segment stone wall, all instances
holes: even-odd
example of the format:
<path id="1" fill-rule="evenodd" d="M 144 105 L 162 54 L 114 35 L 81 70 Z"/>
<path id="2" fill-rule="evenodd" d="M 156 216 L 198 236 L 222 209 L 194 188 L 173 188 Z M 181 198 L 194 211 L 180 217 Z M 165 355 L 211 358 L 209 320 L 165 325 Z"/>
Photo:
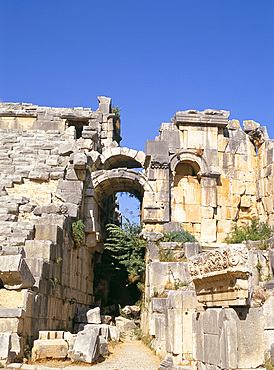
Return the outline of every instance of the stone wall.
<path id="1" fill-rule="evenodd" d="M 268 199 L 268 209 L 265 205 L 267 198 L 272 197 L 271 180 L 273 158 L 271 156 L 271 142 L 268 138 L 266 130 L 253 121 L 244 121 L 243 131 L 238 120 L 229 121 L 229 112 L 223 111 L 205 110 L 204 112 L 192 111 L 177 112 L 170 123 L 163 123 L 160 129 L 160 135 L 153 141 L 148 141 L 146 148 L 146 173 L 150 181 L 156 181 L 155 203 L 160 206 L 146 213 L 147 205 L 144 209 L 144 215 L 148 231 L 161 231 L 159 225 L 170 221 L 182 223 L 186 230 L 192 233 L 203 243 L 222 242 L 231 228 L 234 221 L 247 222 L 260 215 L 267 219 L 266 213 L 271 214 L 270 206 L 271 200 Z M 258 132 L 262 132 L 260 144 L 252 138 Z M 260 192 L 264 191 L 265 201 L 260 194 Z M 259 178 L 264 178 L 264 189 L 262 183 Z M 268 158 L 266 148 L 269 148 Z"/>
<path id="2" fill-rule="evenodd" d="M 161 124 L 159 136 L 146 142 L 146 153 L 127 148 L 120 148 L 120 119 L 111 112 L 111 98 L 99 97 L 99 107 L 95 112 L 88 108 L 54 108 L 15 103 L 0 103 L 0 332 L 12 333 L 12 357 L 20 357 L 26 344 L 37 338 L 39 330 L 71 329 L 77 306 L 90 307 L 94 306 L 94 265 L 104 251 L 105 225 L 110 222 L 119 224 L 120 218 L 116 196 L 116 192 L 125 191 L 133 194 L 141 201 L 141 216 L 145 232 L 165 232 L 184 228 L 194 234 L 204 248 L 209 249 L 222 242 L 229 232 L 234 221 L 249 222 L 255 215 L 273 225 L 273 141 L 268 138 L 266 128 L 253 121 L 244 121 L 243 130 L 237 120 L 229 121 L 229 112 L 212 110 L 199 111 L 178 111 L 169 123 Z M 206 363 L 223 368 L 232 360 L 226 352 L 218 361 L 204 357 L 198 359 L 196 342 L 190 341 L 188 334 L 202 327 L 200 335 L 207 347 L 212 342 L 225 348 L 230 333 L 221 315 L 231 318 L 231 325 L 246 325 L 248 331 L 251 315 L 259 315 L 258 325 L 264 325 L 264 330 L 258 329 L 269 345 L 272 341 L 272 321 L 262 321 L 272 306 L 263 306 L 260 285 L 273 272 L 267 261 L 273 258 L 265 251 L 248 251 L 249 261 L 244 272 L 233 268 L 210 275 L 203 269 L 200 274 L 192 274 L 195 268 L 188 268 L 190 246 L 184 245 L 178 262 L 160 262 L 154 247 L 150 243 L 151 255 L 147 257 L 146 298 L 149 308 L 143 315 L 143 322 L 154 337 L 154 347 L 162 355 L 171 354 L 176 364 L 184 360 L 199 361 L 201 369 Z M 222 323 L 217 334 L 208 332 L 202 321 L 207 319 L 208 311 Z M 80 220 L 85 224 L 82 244 L 77 246 L 74 240 L 72 224 Z M 231 302 L 253 308 L 246 312 L 246 320 L 242 320 L 238 311 L 232 307 Z M 188 284 L 191 289 L 164 293 L 169 288 L 179 288 L 181 284 Z M 241 358 L 243 349 L 237 355 L 237 366 L 244 366 Z M 251 307 L 251 297 L 256 297 L 259 307 Z M 211 289 L 215 289 L 215 299 L 210 301 Z M 202 267 L 210 269 L 206 256 Z M 202 303 L 208 310 L 197 313 Z M 176 335 L 180 339 L 182 346 L 173 340 Z M 237 335 L 239 343 L 243 340 L 240 331 Z M 220 286 L 219 276 L 223 281 L 230 282 Z M 193 250 L 196 255 L 199 251 L 197 245 Z M 189 320 L 195 313 L 195 321 Z M 224 248 L 218 252 L 223 256 Z M 200 290 L 199 281 L 204 285 Z M 167 297 L 154 297 L 163 294 Z M 258 273 L 258 262 L 261 267 Z"/>
<path id="3" fill-rule="evenodd" d="M 254 369 L 263 366 L 269 356 L 274 337 L 273 314 L 273 283 L 268 283 L 269 275 L 273 276 L 273 266 L 272 251 L 248 250 L 244 245 L 230 246 L 196 254 L 190 257 L 187 262 L 178 262 L 183 269 L 184 264 L 188 265 L 190 276 L 183 278 L 188 282 L 188 286 L 176 285 L 177 276 L 172 262 L 157 262 L 156 245 L 150 243 L 146 279 L 146 308 L 142 314 L 142 329 L 151 339 L 151 345 L 160 356 L 165 359 L 160 368 L 173 368 L 180 369 L 185 367 L 189 369 Z M 180 280 L 186 274 L 185 270 L 178 275 Z"/>

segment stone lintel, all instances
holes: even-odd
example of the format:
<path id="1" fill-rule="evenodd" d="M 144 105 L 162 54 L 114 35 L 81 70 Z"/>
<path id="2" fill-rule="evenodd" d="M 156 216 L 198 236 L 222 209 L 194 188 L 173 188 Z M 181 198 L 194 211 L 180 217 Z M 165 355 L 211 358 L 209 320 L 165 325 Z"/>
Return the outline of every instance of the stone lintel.
<path id="1" fill-rule="evenodd" d="M 201 112 L 196 110 L 178 111 L 177 113 L 176 111 L 173 121 L 177 126 L 191 125 L 208 126 L 215 126 L 223 128 L 227 126 L 230 113 L 229 111 L 207 109 Z"/>

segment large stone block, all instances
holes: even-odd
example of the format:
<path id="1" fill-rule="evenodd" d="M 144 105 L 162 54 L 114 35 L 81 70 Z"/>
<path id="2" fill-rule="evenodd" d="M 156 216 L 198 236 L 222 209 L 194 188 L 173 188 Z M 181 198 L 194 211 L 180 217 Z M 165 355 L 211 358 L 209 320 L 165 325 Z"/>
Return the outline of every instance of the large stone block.
<path id="1" fill-rule="evenodd" d="M 168 299 L 166 298 L 151 298 L 151 310 L 152 312 L 161 313 L 165 313 L 167 308 Z"/>
<path id="2" fill-rule="evenodd" d="M 161 141 L 147 140 L 146 143 L 145 147 L 146 155 L 152 156 L 153 155 L 157 155 L 168 156 L 168 142 L 166 141 Z"/>
<path id="3" fill-rule="evenodd" d="M 220 364 L 221 368 L 228 369 L 236 369 L 238 365 L 238 347 L 237 330 L 237 326 L 239 319 L 234 309 L 226 308 L 221 311 L 219 315 L 220 339 Z"/>
<path id="4" fill-rule="evenodd" d="M 188 259 L 193 256 L 198 254 L 200 251 L 199 243 L 195 243 L 187 242 L 183 244 L 184 249 L 184 253 L 187 259 Z"/>
<path id="5" fill-rule="evenodd" d="M 5 333 L 0 333 L 0 359 L 3 360 L 7 360 L 9 357 L 10 352 L 11 348 L 11 334 Z"/>
<path id="6" fill-rule="evenodd" d="M 64 180 L 60 179 L 56 190 L 56 196 L 64 202 L 72 203 L 75 204 L 80 205 L 82 199 L 83 183 L 79 181 L 72 181 Z"/>
<path id="7" fill-rule="evenodd" d="M 133 320 L 130 320 L 120 316 L 118 317 L 116 317 L 115 320 L 116 325 L 120 330 L 121 332 L 125 333 L 130 331 L 134 329 L 136 326 Z"/>
<path id="8" fill-rule="evenodd" d="M 238 369 L 256 368 L 264 363 L 264 320 L 263 313 L 262 309 L 258 308 L 250 308 L 249 310 L 245 309 L 240 317 L 245 318 L 238 321 L 237 326 L 238 348 Z M 241 313 L 241 309 L 237 309 L 239 316 Z"/>
<path id="9" fill-rule="evenodd" d="M 29 288 L 33 286 L 35 282 L 35 280 L 28 267 L 25 261 L 21 255 L 11 255 L 7 256 L 0 256 L 0 277 L 6 289 L 18 289 Z"/>
<path id="10" fill-rule="evenodd" d="M 29 258 L 42 258 L 48 261 L 50 261 L 51 254 L 54 247 L 54 244 L 49 240 L 26 240 L 25 245 L 25 249 L 26 257 Z"/>
<path id="11" fill-rule="evenodd" d="M 75 169 L 85 169 L 87 165 L 87 157 L 85 153 L 76 153 L 73 158 L 73 164 Z"/>
<path id="12" fill-rule="evenodd" d="M 96 360 L 99 354 L 99 337 L 95 331 L 91 329 L 88 330 L 80 331 L 77 335 L 73 350 L 72 349 L 71 359 L 74 361 L 82 361 L 87 363 L 91 363 Z"/>
<path id="13" fill-rule="evenodd" d="M 88 310 L 86 314 L 87 318 L 87 323 L 94 324 L 100 324 L 101 322 L 100 312 L 100 308 L 98 307 Z"/>
<path id="14" fill-rule="evenodd" d="M 45 340 L 39 339 L 34 341 L 34 345 L 32 351 L 32 356 L 34 360 L 44 359 L 45 358 L 62 359 L 66 358 L 66 357 L 68 353 L 68 343 L 63 339 L 47 339 Z"/>
<path id="15" fill-rule="evenodd" d="M 35 229 L 35 239 L 37 240 L 41 240 L 45 241 L 46 240 L 51 241 L 56 244 L 60 244 L 62 243 L 62 239 L 63 233 L 60 227 L 56 225 L 44 224 L 36 224 Z"/>

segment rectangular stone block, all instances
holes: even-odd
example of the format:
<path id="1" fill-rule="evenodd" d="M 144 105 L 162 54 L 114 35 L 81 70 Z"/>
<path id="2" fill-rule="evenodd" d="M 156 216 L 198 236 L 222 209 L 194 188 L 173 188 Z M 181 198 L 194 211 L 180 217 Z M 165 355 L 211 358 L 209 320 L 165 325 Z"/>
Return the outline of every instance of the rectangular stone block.
<path id="1" fill-rule="evenodd" d="M 238 369 L 254 368 L 258 367 L 264 363 L 264 318 L 262 313 L 262 309 L 258 308 L 250 308 L 246 313 L 245 319 L 238 321 L 237 329 L 238 345 Z M 237 310 L 240 312 L 240 309 Z"/>
<path id="2" fill-rule="evenodd" d="M 29 288 L 33 286 L 35 282 L 35 280 L 28 267 L 25 261 L 22 257 L 22 255 L 9 255 L 7 256 L 0 256 L 0 277 L 6 289 L 18 289 Z"/>
<path id="3" fill-rule="evenodd" d="M 46 260 L 49 261 L 51 256 L 51 253 L 54 247 L 54 244 L 49 240 L 27 240 L 25 243 L 25 247 L 26 257 L 29 258 L 41 258 Z"/>
<path id="4" fill-rule="evenodd" d="M 54 339 L 40 340 L 40 339 L 34 341 L 34 345 L 32 351 L 32 355 L 33 359 L 37 360 L 47 358 L 60 359 L 65 359 L 68 353 L 68 343 L 63 339 Z"/>
<path id="5" fill-rule="evenodd" d="M 87 330 L 86 332 L 86 330 L 78 332 L 72 353 L 71 357 L 73 361 L 81 361 L 89 363 L 91 363 L 97 359 L 99 354 L 99 337 L 95 331 L 91 329 Z"/>
<path id="6" fill-rule="evenodd" d="M 0 359 L 3 360 L 7 360 L 9 357 L 9 355 L 11 347 L 11 334 L 5 333 L 0 333 Z"/>
<path id="7" fill-rule="evenodd" d="M 167 303 L 168 299 L 166 298 L 151 298 L 151 308 L 152 312 L 163 313 L 165 313 L 167 308 Z"/>
<path id="8" fill-rule="evenodd" d="M 35 239 L 37 240 L 50 241 L 56 244 L 62 244 L 62 241 L 63 233 L 60 227 L 56 225 L 52 225 L 48 224 L 49 225 L 41 224 L 36 224 L 35 229 Z"/>

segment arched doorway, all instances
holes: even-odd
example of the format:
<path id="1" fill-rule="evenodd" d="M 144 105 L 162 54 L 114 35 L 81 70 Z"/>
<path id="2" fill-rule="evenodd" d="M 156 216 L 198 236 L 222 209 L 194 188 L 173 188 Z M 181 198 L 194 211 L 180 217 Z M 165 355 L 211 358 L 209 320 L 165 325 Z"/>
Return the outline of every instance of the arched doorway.
<path id="1" fill-rule="evenodd" d="M 102 239 L 102 245 L 106 242 L 108 235 L 106 224 L 119 224 L 119 213 L 117 207 L 118 206 L 116 194 L 120 192 L 130 193 L 138 199 L 142 206 L 142 201 L 145 191 L 151 191 L 148 181 L 145 175 L 136 170 L 123 168 L 112 168 L 114 169 L 97 171 L 91 174 L 91 179 L 90 184 L 94 190 L 94 194 L 93 198 L 97 205 L 97 212 L 100 223 L 97 227 Z M 94 290 L 95 304 L 106 309 L 107 313 L 111 313 L 115 310 L 115 314 L 119 314 L 118 307 L 127 304 L 133 304 L 141 297 L 141 293 L 137 286 L 140 279 L 131 278 L 123 265 L 118 264 L 111 252 L 106 249 L 96 252 L 94 260 Z"/>
<path id="2" fill-rule="evenodd" d="M 200 171 L 200 166 L 196 161 L 184 160 L 177 164 L 173 172 L 173 181 L 172 212 L 172 221 L 180 222 L 187 231 L 198 237 L 201 231 L 201 186 L 199 173 Z"/>

